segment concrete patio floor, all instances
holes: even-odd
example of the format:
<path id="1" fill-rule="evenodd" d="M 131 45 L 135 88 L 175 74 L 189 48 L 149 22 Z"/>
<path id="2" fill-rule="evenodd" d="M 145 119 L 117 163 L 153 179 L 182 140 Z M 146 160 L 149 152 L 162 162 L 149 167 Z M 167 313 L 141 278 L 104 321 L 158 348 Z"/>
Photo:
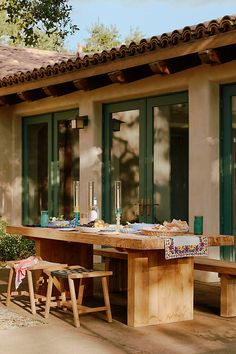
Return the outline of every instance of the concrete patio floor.
<path id="1" fill-rule="evenodd" d="M 39 313 L 36 317 L 45 323 L 36 327 L 0 330 L 0 354 L 117 354 L 196 354 L 200 353 L 231 354 L 236 353 L 236 318 L 219 318 L 219 284 L 208 284 L 195 282 L 195 299 L 194 320 L 177 323 L 136 328 L 130 328 L 120 321 L 126 322 L 126 294 L 111 294 L 112 311 L 114 319 L 112 323 L 106 323 L 103 313 L 81 316 L 81 328 L 74 328 L 71 314 L 53 310 L 49 320 L 45 321 Z M 29 312 L 13 303 L 11 309 L 27 316 L 31 316 Z M 4 308 L 4 300 L 0 305 Z M 60 318 L 63 313 L 63 319 Z"/>

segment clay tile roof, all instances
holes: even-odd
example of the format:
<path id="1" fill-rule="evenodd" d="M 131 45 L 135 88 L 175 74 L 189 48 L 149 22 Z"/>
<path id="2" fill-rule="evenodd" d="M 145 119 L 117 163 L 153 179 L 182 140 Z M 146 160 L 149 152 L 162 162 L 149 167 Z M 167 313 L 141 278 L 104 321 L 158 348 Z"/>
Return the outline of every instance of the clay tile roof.
<path id="1" fill-rule="evenodd" d="M 194 41 L 212 36 L 220 33 L 232 31 L 236 29 L 236 15 L 232 15 L 216 19 L 193 26 L 187 26 L 182 29 L 173 31 L 169 33 L 164 33 L 159 36 L 154 36 L 148 39 L 143 39 L 137 44 L 132 42 L 128 45 L 123 45 L 119 48 L 113 48 L 110 50 L 82 57 L 78 56 L 76 57 L 70 54 L 57 53 L 31 49 L 8 47 L 0 47 L 0 87 L 11 86 L 16 84 L 49 77 L 98 65 L 111 61 L 121 60 L 131 56 L 138 56 L 151 51 L 160 50 L 169 47 L 177 46 L 187 42 Z"/>
<path id="2" fill-rule="evenodd" d="M 64 52 L 56 52 L 36 49 L 30 48 L 16 47 L 4 45 L 0 45 L 0 77 L 9 76 L 9 75 L 18 74 L 21 72 L 33 71 L 36 68 L 45 67 L 49 65 L 53 65 L 58 62 L 66 61 L 70 59 L 76 59 L 76 55 L 71 54 Z"/>

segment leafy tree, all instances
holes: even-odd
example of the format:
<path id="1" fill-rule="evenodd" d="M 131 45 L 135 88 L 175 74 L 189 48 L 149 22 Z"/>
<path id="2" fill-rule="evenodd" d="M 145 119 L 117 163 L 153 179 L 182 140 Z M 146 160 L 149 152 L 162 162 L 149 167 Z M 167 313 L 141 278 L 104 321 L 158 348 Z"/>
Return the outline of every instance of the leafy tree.
<path id="1" fill-rule="evenodd" d="M 16 29 L 14 24 L 5 21 L 7 20 L 6 13 L 5 11 L 1 11 L 0 14 L 0 44 L 5 44 L 19 46 L 27 46 L 22 38 L 17 38 L 13 43 L 12 37 L 17 34 L 16 33 Z M 38 48 L 46 50 L 55 50 L 59 48 L 57 35 L 53 34 L 49 37 L 46 33 L 40 30 L 37 30 L 38 40 L 34 45 L 35 48 Z M 63 41 L 61 41 L 60 49 L 63 49 Z"/>
<path id="2" fill-rule="evenodd" d="M 142 38 L 144 38 L 145 35 L 142 33 L 138 27 L 134 28 L 132 28 L 131 26 L 129 35 L 125 37 L 124 42 L 124 43 L 128 45 L 129 44 L 133 41 L 137 44 L 138 43 L 139 43 Z"/>
<path id="3" fill-rule="evenodd" d="M 85 45 L 83 48 L 83 53 L 87 53 L 90 54 L 100 52 L 104 50 L 108 50 L 114 47 L 119 47 L 123 43 L 128 44 L 134 40 L 137 44 L 144 36 L 138 28 L 130 28 L 130 32 L 128 36 L 122 41 L 120 33 L 115 25 L 107 26 L 103 24 L 98 22 L 91 25 L 88 29 L 89 36 L 85 40 Z"/>
<path id="4" fill-rule="evenodd" d="M 23 43 L 27 46 L 35 46 L 41 43 L 45 42 L 45 36 L 51 38 L 51 45 L 55 47 L 62 45 L 67 35 L 75 33 L 78 29 L 77 25 L 73 25 L 70 16 L 72 6 L 68 4 L 68 0 L 2 0 L 0 4 L 0 11 L 3 11 L 0 16 L 6 16 L 6 22 L 10 25 L 7 29 L 7 34 L 12 42 L 17 45 Z M 2 29 L 0 34 L 3 33 Z"/>
<path id="5" fill-rule="evenodd" d="M 88 28 L 89 36 L 89 37 L 85 39 L 85 47 L 83 47 L 83 52 L 85 53 L 89 53 L 102 52 L 100 51 L 111 49 L 112 47 L 116 47 L 120 45 L 120 35 L 115 25 L 107 26 L 103 24 L 100 24 L 99 21 L 98 22 L 93 24 Z"/>

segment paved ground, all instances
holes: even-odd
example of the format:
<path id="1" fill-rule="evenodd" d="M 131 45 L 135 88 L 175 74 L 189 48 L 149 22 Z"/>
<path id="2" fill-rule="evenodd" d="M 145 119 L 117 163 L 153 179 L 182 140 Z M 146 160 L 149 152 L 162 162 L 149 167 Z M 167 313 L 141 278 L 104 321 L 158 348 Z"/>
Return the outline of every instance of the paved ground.
<path id="1" fill-rule="evenodd" d="M 73 327 L 72 317 L 69 313 L 60 320 L 61 312 L 54 312 L 46 323 L 41 315 L 35 316 L 45 323 L 36 327 L 5 330 L 0 330 L 0 354 L 124 354 L 229 354 L 236 354 L 236 318 L 226 319 L 219 317 L 219 286 L 196 283 L 195 288 L 195 303 L 194 320 L 177 323 L 137 328 L 130 328 L 118 321 L 126 321 L 126 295 L 119 297 L 115 294 L 111 294 L 112 310 L 114 319 L 111 324 L 107 323 L 103 314 L 84 315 L 81 320 L 81 327 L 77 329 Z M 27 311 L 13 304 L 11 308 L 25 314 L 30 315 Z M 4 300 L 0 305 L 4 307 Z"/>

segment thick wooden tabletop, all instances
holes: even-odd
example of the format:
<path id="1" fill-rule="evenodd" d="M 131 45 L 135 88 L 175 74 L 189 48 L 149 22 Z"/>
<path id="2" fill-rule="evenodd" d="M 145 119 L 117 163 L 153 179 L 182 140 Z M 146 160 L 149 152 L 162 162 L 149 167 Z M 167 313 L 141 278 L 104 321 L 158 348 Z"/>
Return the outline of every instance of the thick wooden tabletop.
<path id="1" fill-rule="evenodd" d="M 17 225 L 10 225 L 6 228 L 7 233 L 23 235 L 35 239 L 42 240 L 44 239 L 62 241 L 90 244 L 124 248 L 128 249 L 145 250 L 151 250 L 164 249 L 164 239 L 157 236 L 148 236 L 133 234 L 114 234 L 114 233 L 103 235 L 105 234 L 91 233 L 83 233 L 80 231 L 73 231 L 63 230 L 63 231 L 51 228 L 32 227 Z M 203 236 L 208 237 L 208 246 L 219 246 L 234 245 L 234 236 L 228 235 L 223 235 L 207 234 Z"/>

